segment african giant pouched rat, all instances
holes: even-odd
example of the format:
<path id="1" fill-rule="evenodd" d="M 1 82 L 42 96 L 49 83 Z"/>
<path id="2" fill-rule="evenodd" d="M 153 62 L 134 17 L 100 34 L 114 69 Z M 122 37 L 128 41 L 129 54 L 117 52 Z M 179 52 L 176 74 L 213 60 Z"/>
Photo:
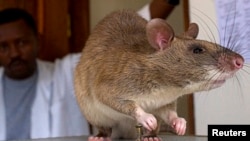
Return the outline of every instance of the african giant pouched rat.
<path id="1" fill-rule="evenodd" d="M 91 34 L 82 52 L 82 56 L 75 70 L 75 89 L 78 102 L 84 115 L 89 122 L 99 130 L 97 137 L 128 138 L 136 138 L 135 124 L 141 124 L 146 130 L 148 135 L 157 136 L 160 122 L 162 121 L 173 127 L 177 134 L 182 135 L 185 133 L 186 125 L 186 120 L 177 116 L 176 109 L 176 101 L 180 96 L 200 91 L 209 90 L 221 86 L 226 80 L 234 75 L 243 66 L 244 60 L 242 56 L 232 51 L 217 44 L 201 40 L 195 39 L 198 34 L 198 25 L 194 23 L 190 24 L 189 28 L 186 32 L 179 36 L 175 36 L 172 28 L 165 20 L 159 19 L 154 19 L 148 22 L 133 11 L 127 10 L 121 10 L 112 13 L 105 17 L 95 28 Z"/>

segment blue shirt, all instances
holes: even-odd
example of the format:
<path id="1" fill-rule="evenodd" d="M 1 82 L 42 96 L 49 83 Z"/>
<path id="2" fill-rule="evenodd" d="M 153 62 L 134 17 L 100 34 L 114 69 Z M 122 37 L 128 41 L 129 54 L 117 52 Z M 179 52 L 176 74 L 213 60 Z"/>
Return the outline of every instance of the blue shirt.
<path id="1" fill-rule="evenodd" d="M 31 109 L 33 102 L 35 98 L 36 89 L 37 75 L 38 77 L 37 72 L 35 74 L 30 77 L 26 79 L 22 80 L 15 80 L 11 79 L 6 76 L 3 77 L 3 81 L 4 103 L 6 108 L 5 113 L 6 111 L 6 139 L 8 140 L 23 139 L 30 139 L 31 117 Z"/>

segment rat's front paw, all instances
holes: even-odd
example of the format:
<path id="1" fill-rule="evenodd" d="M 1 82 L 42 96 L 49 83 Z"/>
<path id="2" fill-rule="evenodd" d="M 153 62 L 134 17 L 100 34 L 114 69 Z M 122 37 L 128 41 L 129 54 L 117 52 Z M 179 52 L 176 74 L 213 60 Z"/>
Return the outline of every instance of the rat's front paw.
<path id="1" fill-rule="evenodd" d="M 150 131 L 152 131 L 156 129 L 157 127 L 157 121 L 155 117 L 151 114 L 145 114 L 139 121 L 139 123 L 141 123 L 143 127 Z"/>
<path id="2" fill-rule="evenodd" d="M 176 134 L 180 135 L 184 135 L 186 131 L 186 120 L 183 118 L 178 118 L 180 117 L 173 119 L 171 123 L 173 123 L 171 125 L 174 130 L 176 133 Z"/>
<path id="3" fill-rule="evenodd" d="M 137 110 L 137 114 L 136 118 L 137 122 L 138 122 L 145 128 L 149 131 L 152 131 L 156 129 L 157 127 L 157 121 L 155 117 L 151 114 L 145 113 L 143 110 L 139 109 Z"/>

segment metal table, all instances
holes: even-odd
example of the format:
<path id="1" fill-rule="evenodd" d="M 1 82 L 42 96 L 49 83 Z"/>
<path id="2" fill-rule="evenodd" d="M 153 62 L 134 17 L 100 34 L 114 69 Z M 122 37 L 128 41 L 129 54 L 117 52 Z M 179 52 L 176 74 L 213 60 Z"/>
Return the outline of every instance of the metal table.
<path id="1" fill-rule="evenodd" d="M 207 137 L 205 136 L 181 136 L 173 135 L 163 134 L 158 136 L 162 138 L 162 141 L 207 141 Z M 24 140 L 18 140 L 21 141 L 87 141 L 87 136 L 80 136 L 78 137 L 68 137 L 52 138 L 40 139 Z M 128 140 L 112 140 L 115 141 L 130 141 Z"/>

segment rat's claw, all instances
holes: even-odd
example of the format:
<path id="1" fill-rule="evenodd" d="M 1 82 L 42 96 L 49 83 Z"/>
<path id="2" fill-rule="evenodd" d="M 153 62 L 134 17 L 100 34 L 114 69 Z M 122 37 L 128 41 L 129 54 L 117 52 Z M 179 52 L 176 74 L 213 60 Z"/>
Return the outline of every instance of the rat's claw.
<path id="1" fill-rule="evenodd" d="M 90 136 L 89 138 L 88 136 L 88 141 L 111 141 L 111 138 L 109 137 L 100 137 L 94 136 Z"/>
<path id="2" fill-rule="evenodd" d="M 144 137 L 142 141 L 162 141 L 161 138 L 157 137 L 145 137 L 145 139 Z"/>

